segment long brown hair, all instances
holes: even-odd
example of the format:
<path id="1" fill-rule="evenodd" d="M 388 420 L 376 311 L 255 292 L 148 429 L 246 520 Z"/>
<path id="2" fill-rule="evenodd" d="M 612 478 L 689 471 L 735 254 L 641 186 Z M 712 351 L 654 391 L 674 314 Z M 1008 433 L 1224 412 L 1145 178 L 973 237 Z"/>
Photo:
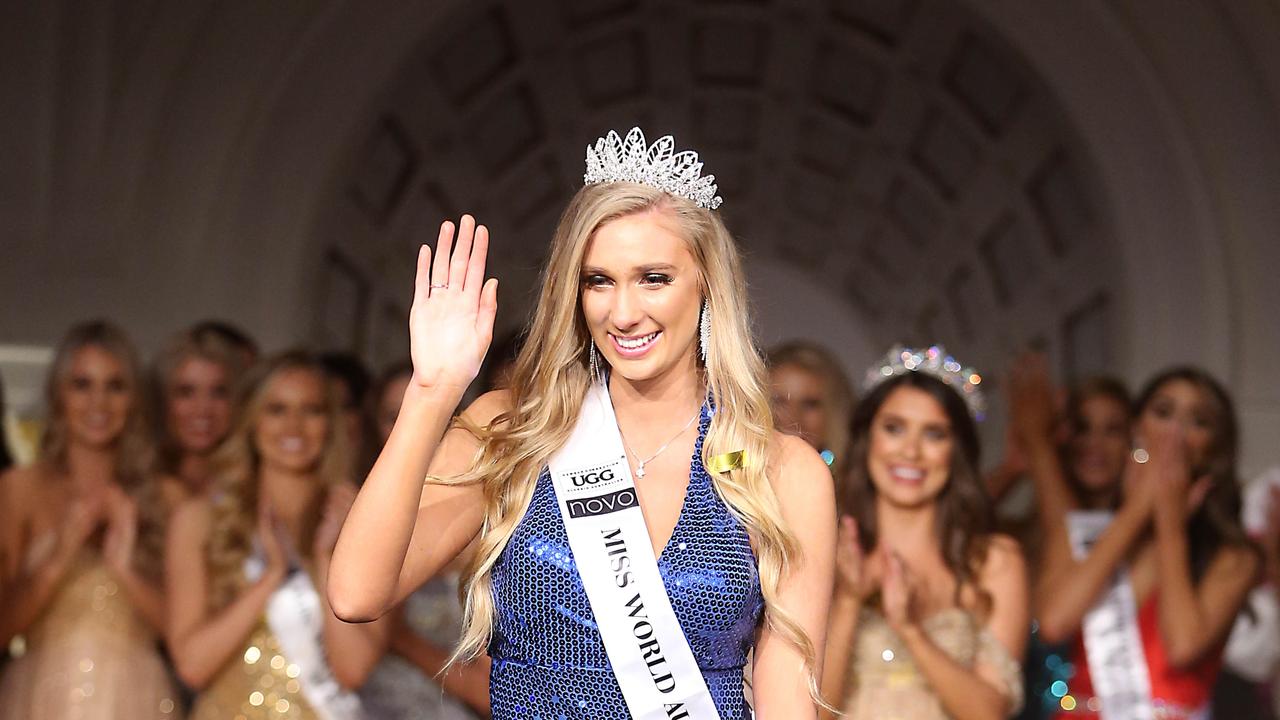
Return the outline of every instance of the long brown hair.
<path id="1" fill-rule="evenodd" d="M 93 320 L 74 325 L 60 341 L 45 381 L 44 393 L 49 415 L 40 440 L 37 462 L 53 473 L 68 473 L 69 437 L 62 389 L 67 383 L 76 355 L 86 347 L 98 348 L 113 356 L 123 367 L 125 384 L 130 395 L 130 404 L 124 427 L 114 445 L 114 481 L 137 503 L 138 515 L 136 568 L 152 580 L 161 574 L 166 509 L 151 469 L 154 457 L 140 364 L 134 347 L 122 329 L 107 320 Z"/>
<path id="2" fill-rule="evenodd" d="M 213 605 L 220 608 L 231 601 L 244 585 L 243 563 L 252 551 L 257 524 L 260 489 L 259 474 L 261 459 L 254 443 L 254 431 L 263 408 L 266 391 L 274 380 L 285 372 L 299 370 L 314 373 L 324 391 L 328 432 L 317 472 L 326 490 L 314 501 L 314 512 L 309 513 L 303 529 L 301 552 L 308 553 L 327 490 L 348 480 L 348 449 L 338 398 L 318 361 L 305 351 L 292 350 L 262 361 L 251 370 L 240 385 L 231 431 L 211 457 L 211 474 L 214 479 L 211 532 L 206 548 Z"/>
<path id="3" fill-rule="evenodd" d="M 1185 381 L 1199 389 L 1210 400 L 1212 407 L 1212 438 L 1202 467 L 1191 469 L 1194 476 L 1210 476 L 1211 482 L 1203 501 L 1187 521 L 1188 545 L 1193 577 L 1198 580 L 1221 547 L 1230 546 L 1257 549 L 1244 530 L 1240 517 L 1242 496 L 1237 470 L 1239 435 L 1238 421 L 1231 395 L 1212 375 L 1196 367 L 1180 366 L 1163 370 L 1146 383 L 1134 404 L 1134 419 L 1139 419 L 1158 391 L 1169 382 Z"/>
<path id="4" fill-rule="evenodd" d="M 956 601 L 966 587 L 976 588 L 975 580 L 986 557 L 987 542 L 994 527 L 993 511 L 979 472 L 980 446 L 976 425 L 963 398 L 940 379 L 920 372 L 909 372 L 883 381 L 862 399 L 855 408 L 851 424 L 850 463 L 846 480 L 839 489 L 841 511 L 854 517 L 858 525 L 859 544 L 865 553 L 873 552 L 879 540 L 876 491 L 868 466 L 872 423 L 880 409 L 893 392 L 904 387 L 923 391 L 937 401 L 948 418 L 955 441 L 947 483 L 935 500 L 937 506 L 935 532 L 945 563 L 956 579 Z"/>

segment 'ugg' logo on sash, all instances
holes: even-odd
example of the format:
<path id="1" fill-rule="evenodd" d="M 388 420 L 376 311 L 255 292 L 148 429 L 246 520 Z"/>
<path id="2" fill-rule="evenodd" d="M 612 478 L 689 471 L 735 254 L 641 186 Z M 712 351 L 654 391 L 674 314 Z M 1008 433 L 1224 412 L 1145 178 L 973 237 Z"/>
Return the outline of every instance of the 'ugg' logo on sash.
<path id="1" fill-rule="evenodd" d="M 602 515 L 624 510 L 638 505 L 634 489 L 626 489 L 589 498 L 574 498 L 566 502 L 570 518 L 577 518 Z"/>

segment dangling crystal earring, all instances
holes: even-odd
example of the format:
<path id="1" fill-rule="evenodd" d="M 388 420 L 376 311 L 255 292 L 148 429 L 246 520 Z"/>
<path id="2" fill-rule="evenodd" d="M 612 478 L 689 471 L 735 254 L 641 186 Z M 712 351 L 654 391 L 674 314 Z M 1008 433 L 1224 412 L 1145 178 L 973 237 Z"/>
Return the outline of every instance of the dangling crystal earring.
<path id="1" fill-rule="evenodd" d="M 705 299 L 701 310 L 699 326 L 699 346 L 701 358 L 704 364 L 706 364 L 711 332 L 711 318 L 710 314 L 709 301 Z"/>
<path id="2" fill-rule="evenodd" d="M 593 339 L 591 339 L 589 349 L 589 371 L 592 382 L 598 381 L 602 379 L 601 365 L 597 349 Z"/>

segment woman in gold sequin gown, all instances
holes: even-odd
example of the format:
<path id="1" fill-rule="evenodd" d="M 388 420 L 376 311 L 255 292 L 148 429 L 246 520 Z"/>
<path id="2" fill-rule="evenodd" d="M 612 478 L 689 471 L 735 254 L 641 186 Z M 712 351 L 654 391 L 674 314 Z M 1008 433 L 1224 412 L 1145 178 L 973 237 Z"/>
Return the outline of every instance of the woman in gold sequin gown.
<path id="1" fill-rule="evenodd" d="M 139 377 L 133 351 L 120 330 L 97 321 L 74 327 L 57 351 L 46 388 L 50 419 L 42 440 L 39 461 L 0 477 L 0 558 L 3 570 L 0 588 L 0 643 L 9 647 L 12 658 L 0 671 L 0 717 L 27 720 L 177 719 L 181 716 L 174 687 L 159 651 L 158 634 L 164 607 L 158 588 L 162 528 L 156 520 L 164 511 L 147 470 L 149 458 L 146 430 L 138 397 Z"/>
<path id="2" fill-rule="evenodd" d="M 386 622 L 351 626 L 336 619 L 321 592 L 334 542 L 355 493 L 349 481 L 346 440 L 335 395 L 315 361 L 302 353 L 285 353 L 254 367 L 243 384 L 230 434 L 212 457 L 213 489 L 209 497 L 193 497 L 180 505 L 172 518 L 167 546 L 169 609 L 166 637 L 180 677 L 199 692 L 189 716 L 201 720 L 317 719 L 316 703 L 324 703 L 329 718 L 359 718 L 365 716 L 351 690 L 361 684 L 386 647 Z M 296 603 L 284 614 L 272 611 L 285 601 Z"/>
<path id="3" fill-rule="evenodd" d="M 840 492 L 845 515 L 841 520 L 836 590 L 833 598 L 822 683 L 824 696 L 853 720 L 941 720 L 968 717 L 1007 717 L 1017 713 L 1023 703 L 1020 664 L 1029 622 L 1024 562 L 1015 540 L 991 533 L 990 508 L 980 483 L 976 426 L 962 394 L 936 374 L 887 366 L 889 373 L 857 406 L 852 423 L 850 467 Z"/>

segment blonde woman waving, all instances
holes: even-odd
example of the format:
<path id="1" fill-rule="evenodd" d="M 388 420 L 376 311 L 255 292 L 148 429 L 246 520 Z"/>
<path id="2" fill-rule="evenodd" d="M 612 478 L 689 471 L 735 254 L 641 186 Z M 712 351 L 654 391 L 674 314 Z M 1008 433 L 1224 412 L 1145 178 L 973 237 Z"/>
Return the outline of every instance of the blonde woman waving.
<path id="1" fill-rule="evenodd" d="M 410 326 L 415 370 L 393 432 L 349 514 L 336 548 L 328 591 L 338 616 L 355 621 L 379 617 L 477 538 L 476 556 L 463 580 L 468 622 L 458 656 L 471 657 L 487 649 L 493 661 L 490 690 L 494 718 L 751 718 L 743 692 L 744 666 L 752 656 L 754 711 L 761 718 L 815 718 L 815 683 L 834 568 L 834 493 L 827 469 L 811 447 L 773 431 L 764 367 L 752 343 L 742 271 L 735 245 L 716 212 L 720 199 L 693 152 L 675 154 L 669 136 L 650 146 L 637 128 L 624 140 L 612 132 L 588 150 L 587 184 L 571 201 L 554 236 L 527 342 L 517 360 L 511 389 L 484 395 L 451 424 L 452 411 L 481 366 L 496 311 L 496 280 L 483 280 L 489 233 L 469 217 L 442 225 L 436 252 L 422 248 Z"/>

